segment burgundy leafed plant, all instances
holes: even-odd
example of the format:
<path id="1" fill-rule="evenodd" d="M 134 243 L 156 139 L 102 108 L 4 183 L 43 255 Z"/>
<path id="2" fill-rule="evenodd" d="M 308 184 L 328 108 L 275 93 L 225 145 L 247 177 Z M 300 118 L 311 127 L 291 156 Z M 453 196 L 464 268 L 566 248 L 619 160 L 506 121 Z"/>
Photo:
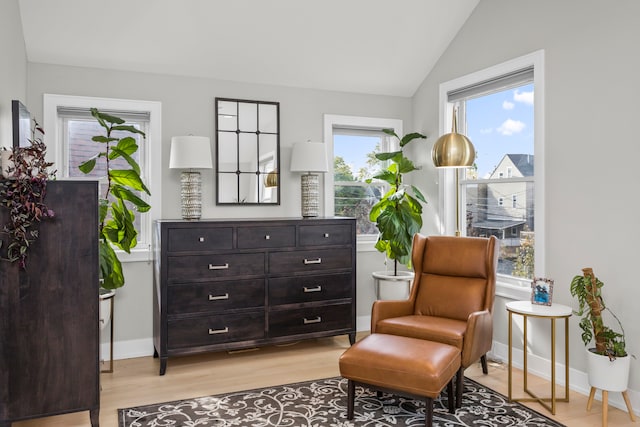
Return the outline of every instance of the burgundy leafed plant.
<path id="1" fill-rule="evenodd" d="M 9 261 L 18 262 L 21 269 L 25 269 L 29 250 L 38 237 L 38 225 L 43 219 L 55 217 L 54 211 L 48 208 L 44 202 L 48 178 L 55 176 L 55 171 L 49 172 L 48 168 L 54 164 L 45 161 L 46 146 L 40 137 L 45 133 L 35 120 L 32 131 L 31 146 L 15 148 L 10 159 L 15 164 L 7 170 L 10 175 L 8 179 L 0 181 L 0 192 L 1 204 L 9 210 L 9 222 L 3 226 L 3 231 L 9 235 L 9 242 L 6 248 L 6 256 Z M 0 247 L 4 243 L 0 241 Z"/>

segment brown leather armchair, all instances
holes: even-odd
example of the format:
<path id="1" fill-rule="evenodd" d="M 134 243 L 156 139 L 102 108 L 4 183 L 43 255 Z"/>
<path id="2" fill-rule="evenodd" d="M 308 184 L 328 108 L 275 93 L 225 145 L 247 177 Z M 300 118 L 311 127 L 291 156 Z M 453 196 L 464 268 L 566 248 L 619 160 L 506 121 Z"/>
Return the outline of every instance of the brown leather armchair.
<path id="1" fill-rule="evenodd" d="M 492 311 L 494 302 L 498 251 L 496 247 L 497 239 L 493 236 L 489 238 L 441 236 L 424 236 L 416 233 L 413 240 L 412 261 L 415 275 L 408 300 L 392 301 L 375 301 L 372 308 L 371 332 L 412 337 L 453 345 L 461 350 L 461 369 L 457 379 L 457 407 L 462 403 L 463 370 L 481 358 L 483 370 L 487 374 L 486 353 L 491 349 L 493 329 Z"/>

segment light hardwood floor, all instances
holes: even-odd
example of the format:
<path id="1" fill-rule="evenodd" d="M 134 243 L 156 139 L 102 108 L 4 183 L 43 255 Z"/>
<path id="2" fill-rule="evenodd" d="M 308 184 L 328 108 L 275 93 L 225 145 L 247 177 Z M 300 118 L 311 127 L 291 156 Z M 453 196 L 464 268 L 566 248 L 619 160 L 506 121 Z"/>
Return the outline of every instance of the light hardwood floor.
<path id="1" fill-rule="evenodd" d="M 127 407 L 263 387 L 329 377 L 338 376 L 338 357 L 349 345 L 346 335 L 339 337 L 305 341 L 289 345 L 266 347 L 254 350 L 230 353 L 213 353 L 169 359 L 166 375 L 158 376 L 159 362 L 151 357 L 146 357 L 114 361 L 114 372 L 101 374 L 102 385 L 100 419 L 101 427 L 117 427 L 117 409 Z M 572 392 L 569 403 L 558 403 L 555 417 L 537 403 L 525 403 L 538 411 L 555 419 L 569 427 L 578 426 L 601 426 L 602 409 L 600 402 L 594 402 L 591 412 L 586 412 L 587 396 Z M 478 364 L 466 370 L 465 375 L 503 394 L 507 394 L 507 366 L 490 361 L 489 375 L 483 375 Z M 85 427 L 90 425 L 88 411 L 13 423 L 13 427 Z M 609 426 L 637 427 L 640 423 L 631 423 L 628 413 L 609 406 Z M 529 387 L 542 395 L 548 395 L 548 381 L 529 376 Z M 522 389 L 521 371 L 514 371 L 514 394 Z M 564 390 L 558 390 L 560 397 Z M 359 334 L 359 339 L 367 334 Z"/>

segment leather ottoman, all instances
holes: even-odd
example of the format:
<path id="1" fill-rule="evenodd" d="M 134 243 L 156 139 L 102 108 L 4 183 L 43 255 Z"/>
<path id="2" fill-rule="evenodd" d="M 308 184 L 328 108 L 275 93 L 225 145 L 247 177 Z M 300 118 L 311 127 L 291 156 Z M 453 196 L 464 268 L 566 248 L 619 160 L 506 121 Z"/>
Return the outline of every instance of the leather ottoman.
<path id="1" fill-rule="evenodd" d="M 371 334 L 353 345 L 340 356 L 339 367 L 341 376 L 348 379 L 348 404 L 347 416 L 349 420 L 353 419 L 354 408 L 355 386 L 360 384 L 379 390 L 426 399 L 425 426 L 432 426 L 433 410 L 433 399 L 437 398 L 446 385 L 447 387 L 449 412 L 453 413 L 455 409 L 453 382 L 456 372 L 462 376 L 460 351 L 455 347 L 445 344 L 407 337 L 383 334 Z"/>

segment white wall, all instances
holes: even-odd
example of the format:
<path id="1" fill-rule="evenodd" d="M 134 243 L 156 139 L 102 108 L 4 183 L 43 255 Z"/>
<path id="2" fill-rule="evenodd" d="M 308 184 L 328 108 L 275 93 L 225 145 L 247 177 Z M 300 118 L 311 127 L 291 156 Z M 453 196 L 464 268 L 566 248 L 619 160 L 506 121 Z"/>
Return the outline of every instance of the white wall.
<path id="1" fill-rule="evenodd" d="M 27 60 L 18 5 L 18 0 L 3 0 L 0 4 L 0 51 L 3 57 L 0 61 L 0 146 L 12 147 L 11 100 L 15 98 L 24 102 L 26 98 L 26 76 Z"/>
<path id="2" fill-rule="evenodd" d="M 300 216 L 300 176 L 289 172 L 291 148 L 295 142 L 308 140 L 323 141 L 323 114 L 351 115 L 403 119 L 405 128 L 411 128 L 411 98 L 353 94 L 273 86 L 244 84 L 211 79 L 191 78 L 32 63 L 28 63 L 28 105 L 33 114 L 42 118 L 43 93 L 121 98 L 157 101 L 162 102 L 162 206 L 153 207 L 161 210 L 161 219 L 180 219 L 180 172 L 168 168 L 170 142 L 171 136 L 189 134 L 209 136 L 214 142 L 214 97 L 225 97 L 280 102 L 282 187 L 281 192 L 281 206 L 216 206 L 213 171 L 203 171 L 203 201 L 202 218 L 273 217 Z M 149 262 L 125 264 L 126 285 L 116 296 L 115 346 L 116 358 L 151 353 L 152 319 L 152 269 Z M 374 296 L 371 271 L 383 269 L 383 256 L 376 252 L 365 252 L 358 255 L 357 315 L 362 318 L 368 316 Z"/>
<path id="3" fill-rule="evenodd" d="M 597 0 L 540 0 L 536 1 L 482 0 L 440 60 L 414 96 L 414 125 L 416 130 L 434 136 L 438 131 L 438 88 L 441 83 L 541 49 L 545 50 L 546 102 L 546 192 L 545 196 L 546 234 L 546 276 L 555 279 L 554 302 L 577 307 L 569 292 L 569 284 L 573 276 L 581 273 L 581 268 L 590 266 L 605 284 L 603 292 L 606 304 L 618 314 L 625 328 L 628 350 L 640 358 L 640 311 L 637 306 L 640 295 L 636 267 L 640 229 L 637 225 L 640 202 L 635 190 L 638 179 L 637 163 L 640 153 L 640 143 L 636 124 L 640 115 L 640 84 L 638 78 L 640 59 L 638 54 L 640 3 L 634 0 L 601 1 Z M 586 360 L 577 317 L 572 316 L 570 326 L 570 364 L 574 388 L 583 389 Z M 542 359 L 549 359 L 549 324 L 536 324 L 531 332 L 533 352 Z M 495 308 L 496 319 L 494 338 L 503 348 L 507 342 L 507 316 L 503 300 L 498 299 Z M 640 359 L 632 359 L 630 389 L 640 390 Z M 432 210 L 437 213 L 438 187 L 432 184 L 427 191 Z M 437 175 L 432 167 L 417 176 L 419 182 L 435 182 Z M 424 221 L 433 224 L 435 218 L 428 213 Z M 640 394 L 634 391 L 636 409 Z M 559 340 L 565 339 L 560 331 Z"/>

